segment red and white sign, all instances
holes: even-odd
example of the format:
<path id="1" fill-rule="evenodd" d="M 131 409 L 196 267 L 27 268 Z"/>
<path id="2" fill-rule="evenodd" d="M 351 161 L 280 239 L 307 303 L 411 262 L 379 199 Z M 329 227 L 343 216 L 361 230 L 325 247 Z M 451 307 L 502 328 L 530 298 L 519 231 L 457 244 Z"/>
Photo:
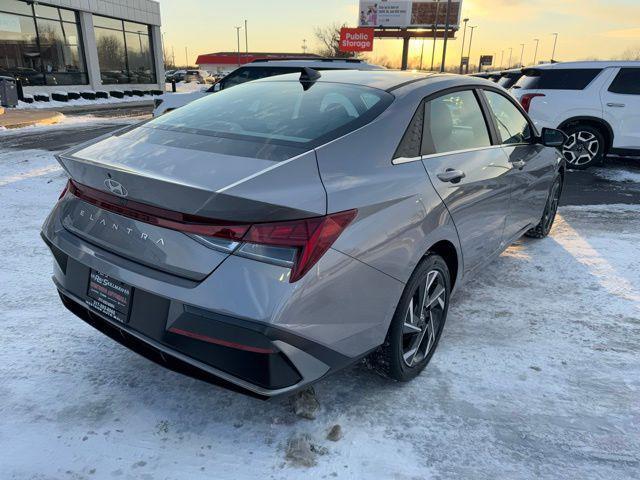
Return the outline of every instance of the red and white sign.
<path id="1" fill-rule="evenodd" d="M 349 28 L 343 27 L 340 32 L 340 40 L 339 49 L 343 52 L 358 52 L 371 51 L 373 50 L 374 28 Z"/>

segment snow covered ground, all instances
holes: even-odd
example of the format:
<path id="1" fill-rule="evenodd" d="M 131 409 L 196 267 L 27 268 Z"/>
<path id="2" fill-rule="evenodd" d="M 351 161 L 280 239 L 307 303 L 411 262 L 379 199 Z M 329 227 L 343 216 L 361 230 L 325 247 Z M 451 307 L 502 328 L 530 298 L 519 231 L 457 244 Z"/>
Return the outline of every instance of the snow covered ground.
<path id="1" fill-rule="evenodd" d="M 39 236 L 39 228 L 66 181 L 50 151 L 3 151 L 0 136 L 0 259 L 0 478 L 5 479 L 246 479 L 265 478 L 526 479 L 638 479 L 640 468 L 640 206 L 565 207 L 551 237 L 540 241 L 523 239 L 461 290 L 454 301 L 440 346 L 429 368 L 410 384 L 393 384 L 358 366 L 336 374 L 315 386 L 320 408 L 314 421 L 296 417 L 287 401 L 261 402 L 166 371 L 111 341 L 62 308 L 50 279 L 52 258 Z M 293 437 L 311 442 L 310 468 L 287 457 L 287 446 Z M 336 442 L 326 439 L 329 429 L 338 423 L 344 436 Z"/>

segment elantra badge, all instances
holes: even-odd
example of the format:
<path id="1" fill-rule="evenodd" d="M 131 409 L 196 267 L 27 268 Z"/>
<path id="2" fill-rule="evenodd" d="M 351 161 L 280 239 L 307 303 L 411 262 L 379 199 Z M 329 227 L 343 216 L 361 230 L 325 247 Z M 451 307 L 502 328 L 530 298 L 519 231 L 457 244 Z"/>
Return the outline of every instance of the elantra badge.
<path id="1" fill-rule="evenodd" d="M 128 193 L 127 189 L 121 184 L 113 179 L 107 178 L 104 182 L 105 185 L 112 193 L 121 197 L 127 197 Z"/>

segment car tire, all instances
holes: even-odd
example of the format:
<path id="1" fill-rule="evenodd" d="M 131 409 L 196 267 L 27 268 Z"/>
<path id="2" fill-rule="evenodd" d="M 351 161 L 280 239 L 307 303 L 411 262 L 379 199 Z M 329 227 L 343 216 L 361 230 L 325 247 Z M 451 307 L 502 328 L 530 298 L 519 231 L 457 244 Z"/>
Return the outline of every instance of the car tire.
<path id="1" fill-rule="evenodd" d="M 540 222 L 533 228 L 527 231 L 525 235 L 532 238 L 545 238 L 550 232 L 554 223 L 558 207 L 562 191 L 563 184 L 561 175 L 557 175 L 550 190 Z"/>
<path id="2" fill-rule="evenodd" d="M 576 124 L 562 130 L 569 137 L 562 148 L 562 153 L 566 160 L 568 168 L 581 170 L 602 162 L 604 157 L 605 149 L 605 137 L 599 129 L 590 125 Z"/>
<path id="3" fill-rule="evenodd" d="M 395 312 L 384 343 L 372 356 L 372 365 L 379 374 L 397 381 L 406 382 L 417 376 L 426 366 L 432 358 L 442 333 L 448 310 L 451 286 L 450 273 L 446 263 L 440 256 L 431 254 L 421 261 L 407 283 Z M 422 307 L 417 302 L 422 302 Z"/>

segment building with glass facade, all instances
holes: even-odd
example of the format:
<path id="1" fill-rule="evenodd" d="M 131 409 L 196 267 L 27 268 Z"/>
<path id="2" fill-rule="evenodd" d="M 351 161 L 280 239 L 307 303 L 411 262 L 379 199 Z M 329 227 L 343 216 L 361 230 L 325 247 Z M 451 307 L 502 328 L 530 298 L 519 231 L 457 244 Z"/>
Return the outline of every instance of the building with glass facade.
<path id="1" fill-rule="evenodd" d="M 128 88 L 162 88 L 164 81 L 163 61 L 160 28 L 160 11 L 158 2 L 150 0 L 48 0 L 44 1 L 0 0 L 0 76 L 9 76 L 19 79 L 27 93 L 39 91 L 43 92 L 81 90 L 99 90 L 105 85 L 112 88 L 118 85 Z"/>

